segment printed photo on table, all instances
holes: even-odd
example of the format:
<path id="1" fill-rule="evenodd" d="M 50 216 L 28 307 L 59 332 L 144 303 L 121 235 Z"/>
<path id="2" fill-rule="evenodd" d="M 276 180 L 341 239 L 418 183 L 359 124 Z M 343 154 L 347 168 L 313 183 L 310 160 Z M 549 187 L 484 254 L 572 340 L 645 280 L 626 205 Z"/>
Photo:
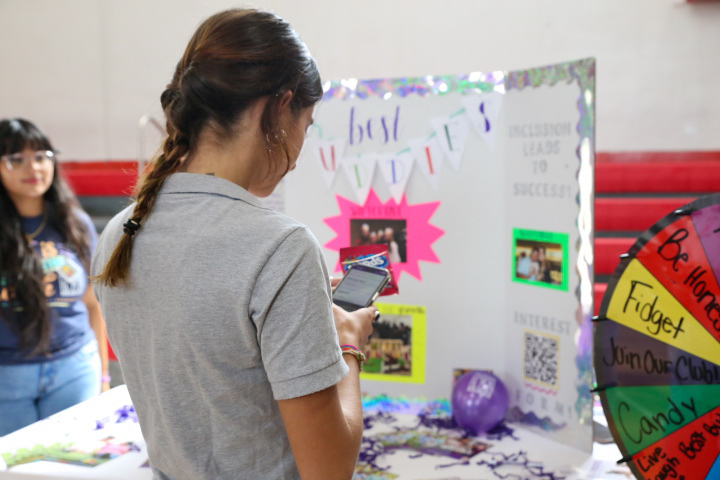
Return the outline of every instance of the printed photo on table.
<path id="1" fill-rule="evenodd" d="M 405 263 L 407 258 L 407 222 L 403 219 L 398 220 L 384 219 L 351 219 L 350 224 L 351 232 L 351 241 L 353 246 L 380 244 L 388 244 L 388 256 L 391 263 Z"/>
<path id="2" fill-rule="evenodd" d="M 512 281 L 557 289 L 567 290 L 568 264 L 568 234 L 518 229 L 513 229 L 513 240 Z"/>
<path id="3" fill-rule="evenodd" d="M 455 432 L 442 433 L 438 432 L 421 431 L 414 429 L 409 430 L 401 430 L 380 434 L 375 437 L 383 446 L 386 451 L 401 450 L 411 450 L 430 455 L 442 455 L 461 460 L 470 458 L 481 452 L 485 451 L 490 445 L 475 438 L 468 437 Z"/>
<path id="4" fill-rule="evenodd" d="M 40 462 L 48 462 L 61 463 L 87 467 L 95 467 L 132 451 L 138 451 L 142 450 L 132 441 L 125 438 L 117 438 L 113 435 L 101 438 L 77 439 L 65 443 L 59 442 L 48 445 L 37 444 L 30 449 L 25 448 L 12 452 L 1 453 L 0 456 L 8 469 L 29 463 Z"/>

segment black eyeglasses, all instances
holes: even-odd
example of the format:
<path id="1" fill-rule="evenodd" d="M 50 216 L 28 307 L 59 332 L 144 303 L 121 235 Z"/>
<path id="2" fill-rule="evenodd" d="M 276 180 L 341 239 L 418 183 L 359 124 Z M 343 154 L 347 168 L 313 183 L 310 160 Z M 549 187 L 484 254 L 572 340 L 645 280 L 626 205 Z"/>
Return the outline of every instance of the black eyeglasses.
<path id="1" fill-rule="evenodd" d="M 30 155 L 19 152 L 17 153 L 4 155 L 0 157 L 5 163 L 9 170 L 21 169 L 28 165 L 29 161 L 33 161 L 38 165 L 45 166 L 53 164 L 55 161 L 55 154 L 51 151 L 47 150 L 45 151 L 37 151 Z"/>

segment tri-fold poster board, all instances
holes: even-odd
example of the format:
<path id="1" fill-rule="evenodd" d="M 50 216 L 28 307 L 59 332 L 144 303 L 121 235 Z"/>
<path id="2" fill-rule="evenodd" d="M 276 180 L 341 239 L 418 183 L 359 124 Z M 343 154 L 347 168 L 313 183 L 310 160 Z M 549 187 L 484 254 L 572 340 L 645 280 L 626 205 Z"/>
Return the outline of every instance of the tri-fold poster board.
<path id="1" fill-rule="evenodd" d="M 433 398 L 450 398 L 455 369 L 491 369 L 507 386 L 512 400 L 508 416 L 564 443 L 590 449 L 592 441 L 592 261 L 595 59 L 582 60 L 520 71 L 359 81 L 354 79 L 328 82 L 296 170 L 284 181 L 285 213 L 309 226 L 323 246 L 330 271 L 340 272 L 339 248 L 370 243 L 386 243 L 395 252 L 392 264 L 400 294 L 378 299 L 382 318 L 368 349 L 368 372 L 363 374 L 363 390 L 369 394 Z"/>

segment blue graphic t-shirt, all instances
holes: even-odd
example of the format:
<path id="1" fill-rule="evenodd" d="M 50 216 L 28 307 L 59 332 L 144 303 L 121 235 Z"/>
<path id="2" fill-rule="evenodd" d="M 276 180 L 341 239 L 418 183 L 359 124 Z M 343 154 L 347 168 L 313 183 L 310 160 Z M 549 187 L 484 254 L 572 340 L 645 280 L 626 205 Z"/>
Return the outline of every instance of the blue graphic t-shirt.
<path id="1" fill-rule="evenodd" d="M 31 241 L 32 247 L 41 259 L 44 271 L 43 282 L 51 317 L 49 355 L 42 354 L 30 357 L 28 349 L 20 350 L 19 339 L 14 330 L 6 321 L 0 318 L 0 365 L 39 363 L 64 357 L 74 353 L 95 337 L 89 321 L 88 310 L 82 299 L 88 286 L 88 274 L 75 252 L 65 245 L 63 235 L 49 222 Z M 13 279 L 0 278 L 0 309 L 14 308 L 12 289 Z M 92 252 L 95 248 L 97 243 L 97 233 L 91 220 L 85 212 L 75 210 L 77 215 L 88 227 Z M 26 232 L 34 232 L 42 225 L 43 216 L 23 218 L 23 227 Z"/>

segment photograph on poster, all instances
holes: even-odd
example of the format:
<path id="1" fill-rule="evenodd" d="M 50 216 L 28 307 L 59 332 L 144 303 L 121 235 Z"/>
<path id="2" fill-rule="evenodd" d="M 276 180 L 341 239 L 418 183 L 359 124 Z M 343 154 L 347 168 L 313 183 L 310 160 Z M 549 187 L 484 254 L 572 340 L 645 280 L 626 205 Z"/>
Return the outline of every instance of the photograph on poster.
<path id="1" fill-rule="evenodd" d="M 563 290 L 567 290 L 568 266 L 568 234 L 518 229 L 513 229 L 513 268 L 512 281 Z"/>
<path id="2" fill-rule="evenodd" d="M 381 227 L 383 236 L 388 227 L 392 228 L 394 241 L 397 245 L 396 262 L 391 261 L 396 280 L 399 282 L 404 271 L 418 280 L 422 282 L 421 262 L 442 263 L 433 248 L 433 244 L 446 232 L 429 222 L 441 205 L 440 201 L 412 204 L 408 204 L 405 196 L 399 204 L 392 197 L 383 203 L 371 187 L 366 203 L 358 204 L 339 195 L 335 195 L 341 214 L 324 218 L 323 222 L 334 231 L 336 236 L 331 240 L 324 244 L 325 248 L 335 251 L 364 242 L 362 238 L 363 224 L 367 223 L 368 235 L 375 230 L 375 242 L 378 238 L 378 232 Z M 335 271 L 341 271 L 342 266 L 339 261 L 335 267 Z M 388 255 L 390 250 L 393 244 L 388 246 Z M 408 243 L 412 239 L 412 246 Z"/>
<path id="3" fill-rule="evenodd" d="M 363 350 L 366 360 L 360 377 L 370 380 L 378 380 L 417 383 L 424 383 L 425 369 L 425 308 L 420 306 L 385 304 L 376 304 L 380 312 L 380 319 L 374 323 L 374 330 Z"/>
<path id="4" fill-rule="evenodd" d="M 379 321 L 374 323 L 374 330 L 364 350 L 367 359 L 364 368 L 365 372 L 391 375 L 410 375 L 412 368 L 412 346 L 411 342 L 412 326 L 412 317 L 408 315 L 382 315 Z"/>
<path id="5" fill-rule="evenodd" d="M 351 219 L 350 224 L 352 246 L 379 244 L 388 244 L 388 257 L 391 263 L 405 263 L 407 258 L 407 223 L 405 219 Z"/>

